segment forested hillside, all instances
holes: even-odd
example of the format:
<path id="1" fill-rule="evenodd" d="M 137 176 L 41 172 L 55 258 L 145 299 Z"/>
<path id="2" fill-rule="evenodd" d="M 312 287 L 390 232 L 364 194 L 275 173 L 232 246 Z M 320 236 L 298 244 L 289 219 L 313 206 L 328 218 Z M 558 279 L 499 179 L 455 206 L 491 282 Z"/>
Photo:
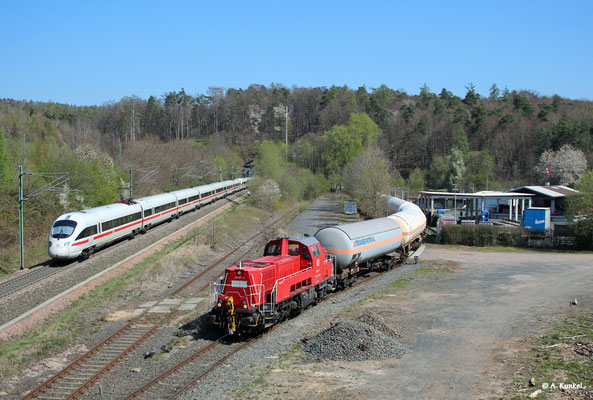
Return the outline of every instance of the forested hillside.
<path id="1" fill-rule="evenodd" d="M 53 193 L 27 202 L 25 218 L 28 234 L 42 239 L 55 216 L 64 210 L 106 204 L 125 195 L 129 165 L 134 166 L 136 179 L 151 168 L 159 166 L 159 173 L 149 182 L 134 189 L 135 196 L 173 189 L 173 167 L 198 166 L 193 175 L 178 184 L 184 186 L 218 178 L 221 167 L 225 179 L 248 159 L 263 159 L 261 151 L 274 151 L 274 161 L 279 164 L 286 133 L 288 137 L 287 163 L 282 166 L 304 177 L 306 169 L 325 175 L 331 183 L 347 187 L 354 174 L 362 173 L 348 162 L 368 158 L 368 165 L 389 169 L 390 174 L 382 178 L 387 184 L 415 191 L 424 188 L 450 188 L 455 185 L 462 190 L 507 189 L 519 185 L 545 182 L 573 184 L 593 162 L 593 102 L 541 96 L 531 92 L 502 90 L 493 84 L 489 93 L 479 94 L 470 82 L 464 97 L 457 97 L 447 90 L 433 91 L 424 84 L 417 95 L 383 86 L 376 88 L 321 87 L 313 88 L 253 85 L 246 89 L 210 88 L 206 94 L 190 95 L 183 89 L 143 99 L 133 96 L 98 106 L 80 106 L 6 99 L 0 101 L 0 239 L 10 247 L 16 243 L 17 213 L 17 166 L 22 163 L 29 172 L 72 172 L 68 187 L 79 192 Z M 294 173 L 283 173 L 267 168 L 289 191 L 300 185 L 286 183 Z M 27 190 L 44 183 L 41 177 L 26 176 Z M 13 262 L 13 256 L 2 253 L 0 257 L 0 267 Z M 364 149 L 369 149 L 367 156 L 361 157 Z M 319 189 L 319 181 L 309 185 Z M 374 164 L 371 156 L 382 160 Z"/>
<path id="2" fill-rule="evenodd" d="M 470 83 L 463 99 L 444 89 L 435 94 L 425 85 L 417 96 L 383 86 L 372 89 L 362 87 L 354 90 L 347 87 L 307 88 L 253 85 L 244 90 L 212 88 L 206 94 L 190 95 L 183 90 L 145 99 L 126 97 L 117 102 L 91 107 L 77 107 L 51 103 L 38 103 L 3 100 L 12 110 L 4 109 L 0 120 L 0 128 L 11 138 L 26 132 L 35 136 L 50 135 L 59 127 L 61 140 L 73 149 L 82 143 L 92 142 L 113 155 L 118 155 L 119 143 L 132 144 L 140 139 L 153 138 L 166 142 L 189 139 L 202 139 L 214 134 L 223 136 L 226 143 L 249 149 L 256 143 L 267 139 L 284 141 L 286 114 L 288 110 L 288 134 L 290 146 L 290 158 L 315 170 L 331 174 L 319 155 L 323 150 L 322 135 L 337 125 L 346 126 L 353 112 L 365 113 L 380 127 L 379 146 L 386 153 L 394 168 L 405 176 L 416 167 L 427 171 L 432 167 L 438 171 L 442 158 L 450 155 L 452 147 L 458 147 L 465 153 L 482 151 L 481 157 L 491 156 L 492 166 L 491 178 L 505 181 L 538 180 L 534 170 L 542 153 L 547 150 L 558 150 L 565 144 L 569 143 L 584 152 L 589 162 L 593 161 L 592 139 L 593 119 L 593 102 L 565 99 L 558 96 L 543 97 L 531 92 L 500 90 L 495 84 L 486 95 L 478 94 Z M 426 184 L 432 187 L 445 186 L 434 173 Z"/>

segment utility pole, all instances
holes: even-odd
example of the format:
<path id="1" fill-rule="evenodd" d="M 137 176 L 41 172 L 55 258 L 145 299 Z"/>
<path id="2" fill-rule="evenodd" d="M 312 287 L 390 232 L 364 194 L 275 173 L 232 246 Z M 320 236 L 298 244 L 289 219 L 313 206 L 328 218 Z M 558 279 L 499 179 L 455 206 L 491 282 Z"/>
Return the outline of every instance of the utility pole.
<path id="1" fill-rule="evenodd" d="M 19 233 L 20 255 L 20 270 L 24 269 L 24 241 L 23 206 L 24 199 L 23 192 L 23 166 L 19 164 L 19 199 L 18 197 L 19 203 Z M 23 157 L 24 159 L 24 152 Z"/>
<path id="2" fill-rule="evenodd" d="M 220 180 L 222 183 L 223 178 L 222 180 L 222 166 L 219 167 L 220 173 Z"/>
<path id="3" fill-rule="evenodd" d="M 285 110 L 285 160 L 287 163 L 288 151 L 288 103 L 286 103 Z"/>
<path id="4" fill-rule="evenodd" d="M 139 184 L 150 180 L 153 176 L 157 174 L 159 167 L 141 168 L 133 169 L 132 166 L 129 166 L 129 187 L 128 185 L 129 193 L 129 200 L 132 200 L 133 196 L 133 187 Z M 139 179 L 134 183 L 133 180 L 133 171 L 145 173 L 146 175 Z M 119 189 L 124 189 L 123 187 Z"/>
<path id="5" fill-rule="evenodd" d="M 234 180 L 234 163 L 232 163 L 231 174 L 231 179 Z"/>
<path id="6" fill-rule="evenodd" d="M 23 172 L 23 166 L 19 164 L 19 193 L 18 197 L 19 203 L 19 233 L 20 255 L 20 270 L 24 269 L 24 201 L 28 200 L 48 190 L 69 190 L 58 188 L 58 186 L 63 184 L 68 180 L 69 173 L 41 173 Z M 54 178 L 51 182 L 34 191 L 27 195 L 24 194 L 23 179 L 24 175 L 31 175 Z"/>

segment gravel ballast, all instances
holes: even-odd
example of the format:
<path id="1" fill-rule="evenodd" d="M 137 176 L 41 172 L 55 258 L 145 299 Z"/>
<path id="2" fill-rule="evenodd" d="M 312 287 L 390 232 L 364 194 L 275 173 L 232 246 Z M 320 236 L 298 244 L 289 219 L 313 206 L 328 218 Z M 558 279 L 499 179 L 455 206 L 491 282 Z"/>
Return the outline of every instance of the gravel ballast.
<path id="1" fill-rule="evenodd" d="M 358 320 L 345 320 L 323 331 L 311 338 L 305 341 L 302 349 L 305 353 L 318 360 L 359 361 L 364 361 L 398 357 L 402 355 L 406 352 L 406 348 L 392 337 L 387 335 L 374 327 Z"/>

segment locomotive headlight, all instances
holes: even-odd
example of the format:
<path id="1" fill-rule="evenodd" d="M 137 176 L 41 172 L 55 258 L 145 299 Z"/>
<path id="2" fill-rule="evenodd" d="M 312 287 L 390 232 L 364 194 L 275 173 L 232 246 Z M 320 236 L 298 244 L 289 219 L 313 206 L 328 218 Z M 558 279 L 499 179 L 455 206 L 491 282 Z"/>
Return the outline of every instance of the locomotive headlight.
<path id="1" fill-rule="evenodd" d="M 249 308 L 248 307 L 246 300 L 243 300 L 242 303 L 243 308 L 245 309 Z"/>
<path id="2" fill-rule="evenodd" d="M 222 307 L 223 301 L 221 298 L 219 298 L 217 303 L 217 307 Z"/>
<path id="3" fill-rule="evenodd" d="M 238 276 L 242 275 L 242 271 L 240 270 L 239 269 L 236 273 L 237 277 Z"/>

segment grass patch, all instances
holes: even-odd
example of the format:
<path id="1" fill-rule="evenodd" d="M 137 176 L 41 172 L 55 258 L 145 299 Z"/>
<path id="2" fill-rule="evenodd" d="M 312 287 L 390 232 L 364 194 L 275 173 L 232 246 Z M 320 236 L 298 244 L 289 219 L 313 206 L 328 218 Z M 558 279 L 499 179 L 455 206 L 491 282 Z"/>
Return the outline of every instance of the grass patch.
<path id="1" fill-rule="evenodd" d="M 540 388 L 544 393 L 536 398 L 540 399 L 555 398 L 562 392 L 561 384 L 581 384 L 589 389 L 565 389 L 565 394 L 569 394 L 575 398 L 593 398 L 593 390 L 591 386 L 593 380 L 593 312 L 587 311 L 567 316 L 564 321 L 553 328 L 548 333 L 538 340 L 532 351 L 528 355 L 525 362 L 529 370 L 521 380 L 515 383 L 515 388 L 522 393 L 514 395 L 514 399 L 529 399 L 529 394 Z M 532 376 L 535 380 L 535 387 L 529 387 L 528 383 Z M 544 389 L 544 382 L 548 386 Z"/>

